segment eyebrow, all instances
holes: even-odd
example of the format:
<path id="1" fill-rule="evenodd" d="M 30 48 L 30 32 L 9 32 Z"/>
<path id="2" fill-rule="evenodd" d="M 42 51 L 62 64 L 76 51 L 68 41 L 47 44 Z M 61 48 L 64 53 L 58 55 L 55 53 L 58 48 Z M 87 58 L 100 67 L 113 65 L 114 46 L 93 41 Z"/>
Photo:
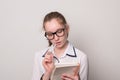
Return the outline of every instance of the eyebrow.
<path id="1" fill-rule="evenodd" d="M 52 32 L 50 31 L 44 33 L 54 33 L 58 31 L 59 30 L 63 29 L 65 28 L 62 28 L 58 29 L 54 32 Z"/>

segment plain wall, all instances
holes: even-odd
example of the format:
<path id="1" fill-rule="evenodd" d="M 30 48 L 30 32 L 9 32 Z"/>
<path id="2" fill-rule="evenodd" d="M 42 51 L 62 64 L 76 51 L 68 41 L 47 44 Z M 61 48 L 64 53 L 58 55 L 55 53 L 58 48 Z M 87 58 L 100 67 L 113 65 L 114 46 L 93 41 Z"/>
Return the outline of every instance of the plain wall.
<path id="1" fill-rule="evenodd" d="M 119 0 L 1 0 L 0 3 L 0 80 L 31 80 L 32 74 L 33 65 L 34 57 L 35 52 L 44 48 L 48 46 L 46 38 L 43 35 L 42 26 L 42 22 L 43 18 L 48 12 L 53 11 L 58 11 L 62 13 L 66 18 L 70 27 L 70 32 L 69 39 L 74 45 L 75 46 L 84 52 L 88 55 L 89 65 L 89 80 L 120 80 L 120 4 L 119 6 L 120 2 Z"/>

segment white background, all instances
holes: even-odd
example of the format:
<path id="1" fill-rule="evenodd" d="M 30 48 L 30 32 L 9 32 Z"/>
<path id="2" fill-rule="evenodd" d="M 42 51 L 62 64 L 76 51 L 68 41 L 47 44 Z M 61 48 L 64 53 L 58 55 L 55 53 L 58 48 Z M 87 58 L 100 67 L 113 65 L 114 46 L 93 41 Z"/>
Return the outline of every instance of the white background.
<path id="1" fill-rule="evenodd" d="M 34 57 L 35 52 L 44 48 L 48 46 L 46 38 L 45 39 L 43 35 L 42 24 L 43 17 L 49 12 L 52 11 L 58 11 L 62 13 L 66 18 L 67 21 L 70 26 L 70 34 L 69 39 L 76 47 L 80 49 L 88 55 L 89 63 L 89 80 L 120 80 L 120 1 L 118 0 L 0 0 L 0 80 L 31 80 Z"/>

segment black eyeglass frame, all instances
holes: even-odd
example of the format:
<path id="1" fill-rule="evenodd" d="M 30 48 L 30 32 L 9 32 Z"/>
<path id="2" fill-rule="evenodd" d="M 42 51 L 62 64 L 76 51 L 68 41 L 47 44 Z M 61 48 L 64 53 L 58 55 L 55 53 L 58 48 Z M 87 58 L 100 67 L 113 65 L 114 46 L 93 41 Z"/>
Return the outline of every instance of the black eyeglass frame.
<path id="1" fill-rule="evenodd" d="M 58 29 L 57 31 L 52 33 L 51 31 L 53 37 L 50 39 L 47 37 L 47 32 L 45 32 L 44 36 L 49 40 L 50 40 L 54 39 L 54 35 L 58 36 L 56 37 L 61 37 L 65 35 L 65 32 L 64 32 L 66 28 L 61 28 L 63 29 Z M 62 30 L 63 31 L 63 35 L 60 36 L 57 34 L 59 30 Z"/>

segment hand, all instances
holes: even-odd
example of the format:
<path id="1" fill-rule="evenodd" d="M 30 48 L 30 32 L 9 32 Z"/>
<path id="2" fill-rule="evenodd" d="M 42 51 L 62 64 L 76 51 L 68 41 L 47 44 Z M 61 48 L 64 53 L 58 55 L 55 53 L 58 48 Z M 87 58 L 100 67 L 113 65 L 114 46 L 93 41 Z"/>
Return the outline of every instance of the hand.
<path id="1" fill-rule="evenodd" d="M 73 69 L 73 74 L 65 74 L 67 73 L 62 74 L 61 79 L 64 80 L 80 80 L 79 72 L 80 66 L 80 64 L 78 64 L 78 66 L 74 68 Z"/>
<path id="2" fill-rule="evenodd" d="M 50 73 L 51 75 L 53 68 L 54 70 L 55 65 L 54 67 L 53 56 L 54 55 L 50 52 L 47 52 L 44 59 L 43 59 L 42 63 L 44 68 L 46 72 L 46 73 Z"/>
<path id="3" fill-rule="evenodd" d="M 53 60 L 53 54 L 51 52 L 47 52 L 44 59 L 43 59 L 42 63 L 45 70 L 45 72 L 43 76 L 43 80 L 49 80 L 52 72 L 55 66 Z"/>
<path id="4" fill-rule="evenodd" d="M 63 75 L 62 73 L 61 79 L 64 80 L 80 80 L 79 74 L 75 75 L 72 75 L 64 73 Z"/>

